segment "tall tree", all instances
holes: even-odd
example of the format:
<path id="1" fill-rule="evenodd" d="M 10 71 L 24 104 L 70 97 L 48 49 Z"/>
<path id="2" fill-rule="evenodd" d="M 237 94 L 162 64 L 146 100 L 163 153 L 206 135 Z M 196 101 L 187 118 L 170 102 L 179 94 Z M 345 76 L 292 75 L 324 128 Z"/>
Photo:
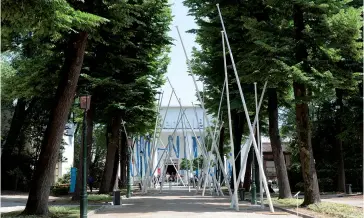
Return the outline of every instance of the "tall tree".
<path id="1" fill-rule="evenodd" d="M 111 182 L 112 184 L 112 178 L 114 166 L 115 158 L 115 153 L 117 153 L 119 145 L 119 131 L 121 124 L 121 116 L 120 114 L 116 114 L 111 118 L 110 123 L 110 131 L 108 135 L 109 139 L 109 143 L 107 146 L 107 153 L 103 176 L 100 186 L 99 191 L 100 194 L 104 194 L 109 193 Z"/>
<path id="2" fill-rule="evenodd" d="M 5 24 L 4 35 L 6 48 L 11 48 L 12 44 L 10 42 L 25 33 L 32 33 L 35 37 L 45 36 L 58 40 L 60 35 L 66 36 L 65 31 L 69 31 L 69 29 L 79 29 L 78 33 L 69 33 L 68 43 L 64 52 L 65 58 L 55 98 L 54 105 L 51 111 L 46 131 L 43 140 L 40 154 L 31 185 L 30 191 L 26 207 L 23 214 L 44 215 L 48 214 L 48 200 L 50 189 L 44 187 L 49 187 L 52 183 L 62 137 L 67 117 L 72 104 L 83 60 L 83 56 L 86 45 L 87 35 L 86 31 L 90 30 L 104 20 L 96 16 L 90 14 L 75 10 L 65 0 L 53 1 L 27 2 L 21 5 L 14 6 L 11 2 L 7 1 L 3 2 L 3 11 L 7 11 L 2 16 L 2 24 Z"/>
<path id="3" fill-rule="evenodd" d="M 279 199 L 287 198 L 291 198 L 292 196 L 289 182 L 288 177 L 286 164 L 283 152 L 280 135 L 279 130 L 278 104 L 278 100 L 277 91 L 275 88 L 268 88 L 268 103 L 269 125 L 269 133 L 272 150 L 275 164 L 275 169 L 276 169 L 279 188 Z"/>

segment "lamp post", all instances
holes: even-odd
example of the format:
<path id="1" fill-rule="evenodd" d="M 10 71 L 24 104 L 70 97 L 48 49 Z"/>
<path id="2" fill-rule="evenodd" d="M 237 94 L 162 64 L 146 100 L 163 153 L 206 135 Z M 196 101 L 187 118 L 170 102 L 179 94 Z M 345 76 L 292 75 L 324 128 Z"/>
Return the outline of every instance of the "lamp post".
<path id="1" fill-rule="evenodd" d="M 88 205 L 87 198 L 87 171 L 86 173 L 87 167 L 87 138 L 86 133 L 87 135 L 86 126 L 86 121 L 87 111 L 89 110 L 90 106 L 91 99 L 91 95 L 80 96 L 80 109 L 84 109 L 83 126 L 83 154 L 82 173 L 83 171 L 82 178 L 82 186 L 80 202 L 80 217 L 83 218 L 87 218 L 87 203 Z"/>
<path id="2" fill-rule="evenodd" d="M 255 205 L 256 203 L 256 191 L 255 174 L 255 155 L 254 157 L 255 153 L 253 149 L 252 151 L 252 182 L 251 187 L 252 185 L 251 190 L 251 203 Z"/>
<path id="3" fill-rule="evenodd" d="M 131 151 L 132 151 L 131 147 L 133 143 L 133 141 L 130 137 L 128 140 L 128 163 L 127 163 L 128 165 L 127 170 L 128 168 L 127 175 L 127 184 L 128 182 L 127 189 L 127 193 L 126 197 L 129 198 L 131 197 L 132 186 L 131 179 L 131 154 L 132 156 Z"/>

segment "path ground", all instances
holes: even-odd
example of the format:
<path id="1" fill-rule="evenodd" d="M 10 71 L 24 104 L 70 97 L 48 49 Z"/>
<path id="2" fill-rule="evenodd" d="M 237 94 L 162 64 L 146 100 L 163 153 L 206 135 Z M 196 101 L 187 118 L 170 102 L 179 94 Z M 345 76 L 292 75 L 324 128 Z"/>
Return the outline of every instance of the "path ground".
<path id="1" fill-rule="evenodd" d="M 321 196 L 322 201 L 325 202 L 330 202 L 343 204 L 347 204 L 349 205 L 363 208 L 364 206 L 364 199 L 362 194 L 360 195 L 351 195 L 353 196 L 347 195 L 325 195 Z"/>
<path id="2" fill-rule="evenodd" d="M 158 190 L 149 191 L 148 194 L 135 196 L 129 199 L 122 199 L 122 206 L 106 206 L 89 216 L 89 218 L 112 218 L 110 217 L 135 218 L 139 217 L 146 218 L 178 218 L 182 217 L 221 218 L 239 217 L 240 218 L 246 217 L 257 218 L 293 218 L 297 216 L 281 211 L 277 211 L 272 215 L 267 207 L 263 210 L 258 206 L 250 206 L 250 204 L 241 203 L 239 213 L 229 208 L 229 202 L 228 197 L 218 197 L 195 195 L 195 190 L 187 191 L 189 190 L 167 190 L 160 194 Z"/>
<path id="3" fill-rule="evenodd" d="M 0 214 L 9 212 L 18 211 L 24 210 L 27 200 L 28 196 L 28 193 L 14 192 L 2 192 L 1 195 L 1 203 Z M 66 206 L 73 207 L 77 206 L 77 202 L 76 205 L 69 204 L 68 202 L 64 203 L 65 199 L 65 197 L 58 197 L 50 196 L 49 199 L 49 205 L 56 206 Z M 100 204 L 91 204 L 88 206 L 103 206 Z"/>

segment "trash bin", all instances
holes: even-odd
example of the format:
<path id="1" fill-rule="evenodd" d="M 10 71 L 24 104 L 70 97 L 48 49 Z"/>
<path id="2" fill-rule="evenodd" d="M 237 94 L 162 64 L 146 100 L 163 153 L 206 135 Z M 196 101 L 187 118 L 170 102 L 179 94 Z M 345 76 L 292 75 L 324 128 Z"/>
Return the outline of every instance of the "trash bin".
<path id="1" fill-rule="evenodd" d="M 346 194 L 352 194 L 352 191 L 351 186 L 353 185 L 349 184 L 346 184 Z"/>
<path id="2" fill-rule="evenodd" d="M 121 204 L 121 200 L 120 191 L 114 191 L 113 202 L 114 205 L 120 205 Z"/>
<path id="3" fill-rule="evenodd" d="M 240 200 L 240 201 L 244 201 L 245 199 L 245 189 L 244 188 L 240 188 L 238 189 Z"/>

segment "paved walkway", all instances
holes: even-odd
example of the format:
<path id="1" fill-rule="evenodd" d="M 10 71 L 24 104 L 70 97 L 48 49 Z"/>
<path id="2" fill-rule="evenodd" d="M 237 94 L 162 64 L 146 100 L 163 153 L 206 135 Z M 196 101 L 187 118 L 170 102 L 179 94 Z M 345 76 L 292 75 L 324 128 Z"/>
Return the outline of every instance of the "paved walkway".
<path id="1" fill-rule="evenodd" d="M 159 191 L 149 191 L 147 195 L 141 196 L 134 196 L 129 199 L 123 199 L 121 206 L 107 206 L 95 212 L 95 214 L 89 216 L 89 218 L 119 217 L 126 218 L 134 218 L 138 217 L 147 218 L 178 218 L 182 217 L 223 218 L 237 217 L 241 218 L 245 217 L 260 218 L 296 218 L 297 216 L 284 212 L 278 211 L 274 214 L 269 213 L 269 208 L 261 209 L 260 206 L 250 206 L 250 204 L 240 204 L 240 211 L 237 212 L 229 208 L 229 202 L 227 197 L 217 197 L 194 195 L 196 190 L 191 190 L 190 194 L 187 190 L 175 190 L 171 191 L 167 190 L 160 194 Z"/>
<path id="2" fill-rule="evenodd" d="M 323 202 L 330 202 L 343 204 L 347 204 L 349 205 L 363 208 L 364 206 L 364 200 L 363 195 L 349 196 L 348 195 L 342 196 L 335 195 L 329 196 L 321 196 Z"/>
<path id="3" fill-rule="evenodd" d="M 11 212 L 16 211 L 21 211 L 25 209 L 25 206 L 27 201 L 28 195 L 27 193 L 11 192 L 6 192 L 3 194 L 2 192 L 1 199 L 1 203 L 0 214 L 3 213 Z M 66 198 L 50 196 L 49 199 L 49 206 L 53 206 L 74 207 L 78 207 L 77 203 L 76 205 L 61 203 L 58 201 L 63 200 Z M 89 204 L 89 206 L 102 206 L 99 204 Z"/>

